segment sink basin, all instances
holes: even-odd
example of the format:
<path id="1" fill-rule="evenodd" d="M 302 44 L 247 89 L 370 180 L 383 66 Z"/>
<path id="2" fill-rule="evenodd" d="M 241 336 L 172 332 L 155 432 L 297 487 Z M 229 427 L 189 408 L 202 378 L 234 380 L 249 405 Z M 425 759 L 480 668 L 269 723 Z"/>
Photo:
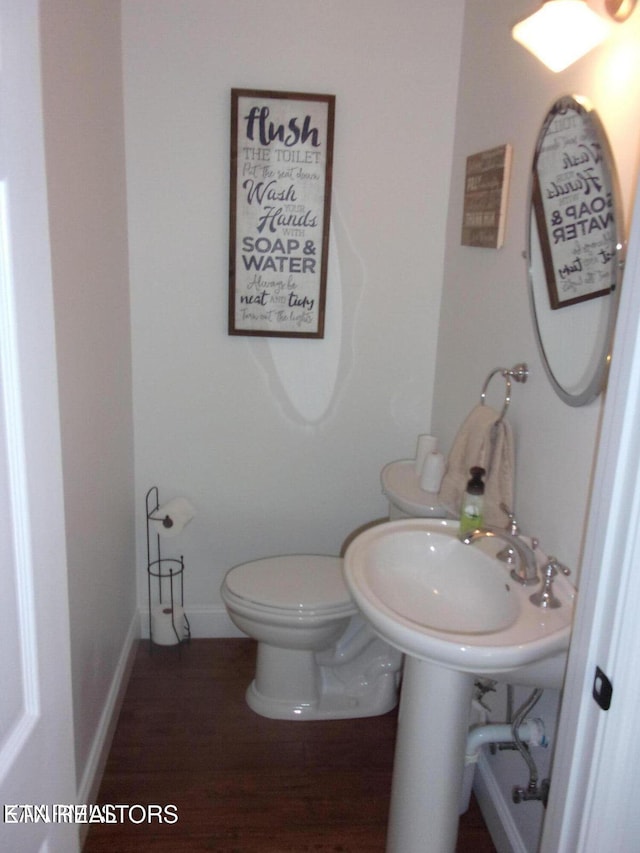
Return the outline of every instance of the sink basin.
<path id="1" fill-rule="evenodd" d="M 554 580 L 554 591 L 563 606 L 554 610 L 535 607 L 528 598 L 540 587 L 524 587 L 510 577 L 510 568 L 494 556 L 506 544 L 498 538 L 483 539 L 469 546 L 457 539 L 458 523 L 450 520 L 421 518 L 389 522 L 366 530 L 351 543 L 345 556 L 344 567 L 346 582 L 360 610 L 382 637 L 408 655 L 469 673 L 484 675 L 536 686 L 560 686 L 569 643 L 575 590 L 562 575 Z"/>
<path id="2" fill-rule="evenodd" d="M 519 612 L 518 602 L 505 579 L 505 573 L 496 561 L 478 548 L 464 545 L 447 529 L 428 528 L 408 529 L 403 523 L 401 535 L 396 531 L 375 536 L 363 551 L 361 582 L 375 598 L 398 617 L 424 630 L 432 629 L 446 635 L 453 633 L 475 634 L 490 633 L 506 628 L 514 622 Z"/>

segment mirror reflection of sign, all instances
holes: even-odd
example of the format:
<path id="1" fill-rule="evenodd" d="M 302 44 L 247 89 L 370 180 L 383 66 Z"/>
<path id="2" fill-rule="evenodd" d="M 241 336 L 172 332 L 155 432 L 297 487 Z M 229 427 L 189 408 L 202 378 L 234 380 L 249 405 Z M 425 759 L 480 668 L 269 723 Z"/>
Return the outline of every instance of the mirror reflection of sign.
<path id="1" fill-rule="evenodd" d="M 551 306 L 557 308 L 610 293 L 616 282 L 616 226 L 611 183 L 601 145 L 589 116 L 578 111 L 579 105 L 572 101 L 563 105 L 551 115 L 539 147 L 534 175 L 534 205 L 540 233 Z"/>
<path id="2" fill-rule="evenodd" d="M 333 126 L 333 97 L 234 91 L 232 103 L 232 223 L 230 261 L 230 333 L 315 337 L 323 337 Z"/>

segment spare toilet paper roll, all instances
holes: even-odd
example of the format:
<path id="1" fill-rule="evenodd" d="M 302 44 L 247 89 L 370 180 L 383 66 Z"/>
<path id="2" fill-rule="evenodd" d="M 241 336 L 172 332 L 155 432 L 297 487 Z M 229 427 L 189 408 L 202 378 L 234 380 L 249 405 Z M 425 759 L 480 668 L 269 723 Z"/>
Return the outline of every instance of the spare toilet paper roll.
<path id="1" fill-rule="evenodd" d="M 415 465 L 416 474 L 420 477 L 428 454 L 437 450 L 437 437 L 430 435 L 424 434 L 418 436 Z"/>
<path id="2" fill-rule="evenodd" d="M 151 634 L 153 642 L 159 645 L 175 645 L 182 641 L 185 637 L 184 609 L 180 606 L 174 603 L 172 611 L 170 603 L 153 606 L 151 613 Z"/>
<path id="3" fill-rule="evenodd" d="M 173 499 L 153 513 L 153 517 L 152 522 L 157 533 L 163 536 L 169 537 L 177 535 L 182 532 L 184 528 L 194 517 L 196 513 L 194 508 L 185 497 L 178 497 Z"/>
<path id="4" fill-rule="evenodd" d="M 445 463 L 444 456 L 438 452 L 432 452 L 427 455 L 420 478 L 420 488 L 427 492 L 438 493 L 440 489 L 441 484 L 445 471 Z"/>

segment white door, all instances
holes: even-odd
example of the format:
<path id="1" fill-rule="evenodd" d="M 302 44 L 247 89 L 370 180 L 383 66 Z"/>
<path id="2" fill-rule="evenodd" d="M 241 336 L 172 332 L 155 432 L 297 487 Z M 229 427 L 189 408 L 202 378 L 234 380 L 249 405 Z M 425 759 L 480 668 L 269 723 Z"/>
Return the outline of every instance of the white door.
<path id="1" fill-rule="evenodd" d="M 41 107 L 37 0 L 0 0 L 0 845 L 0 849 L 17 853 L 71 853 L 78 850 L 77 826 L 66 821 L 75 802 L 68 604 L 53 309 L 46 201 Z"/>
<path id="2" fill-rule="evenodd" d="M 576 615 L 551 778 L 550 799 L 546 817 L 541 850 L 545 853 L 597 853 L 610 849 L 625 853 L 640 850 L 640 811 L 637 800 L 640 741 L 638 737 L 640 627 L 640 187 L 638 183 L 610 375 L 605 406 L 581 576 Z M 604 677 L 595 675 L 598 666 L 613 687 L 608 710 L 596 703 L 593 692 L 602 700 Z"/>

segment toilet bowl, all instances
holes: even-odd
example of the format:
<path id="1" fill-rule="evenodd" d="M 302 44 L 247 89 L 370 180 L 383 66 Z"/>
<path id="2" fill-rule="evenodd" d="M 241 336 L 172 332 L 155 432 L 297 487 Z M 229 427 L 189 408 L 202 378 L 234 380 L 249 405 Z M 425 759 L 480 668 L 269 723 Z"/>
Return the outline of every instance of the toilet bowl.
<path id="1" fill-rule="evenodd" d="M 231 619 L 238 628 L 258 642 L 255 678 L 247 689 L 246 702 L 257 714 L 274 719 L 334 719 L 372 716 L 389 712 L 397 703 L 402 654 L 378 637 L 359 614 L 343 579 L 341 558 L 315 555 L 290 555 L 255 560 L 232 568 L 223 581 L 221 595 Z"/>

